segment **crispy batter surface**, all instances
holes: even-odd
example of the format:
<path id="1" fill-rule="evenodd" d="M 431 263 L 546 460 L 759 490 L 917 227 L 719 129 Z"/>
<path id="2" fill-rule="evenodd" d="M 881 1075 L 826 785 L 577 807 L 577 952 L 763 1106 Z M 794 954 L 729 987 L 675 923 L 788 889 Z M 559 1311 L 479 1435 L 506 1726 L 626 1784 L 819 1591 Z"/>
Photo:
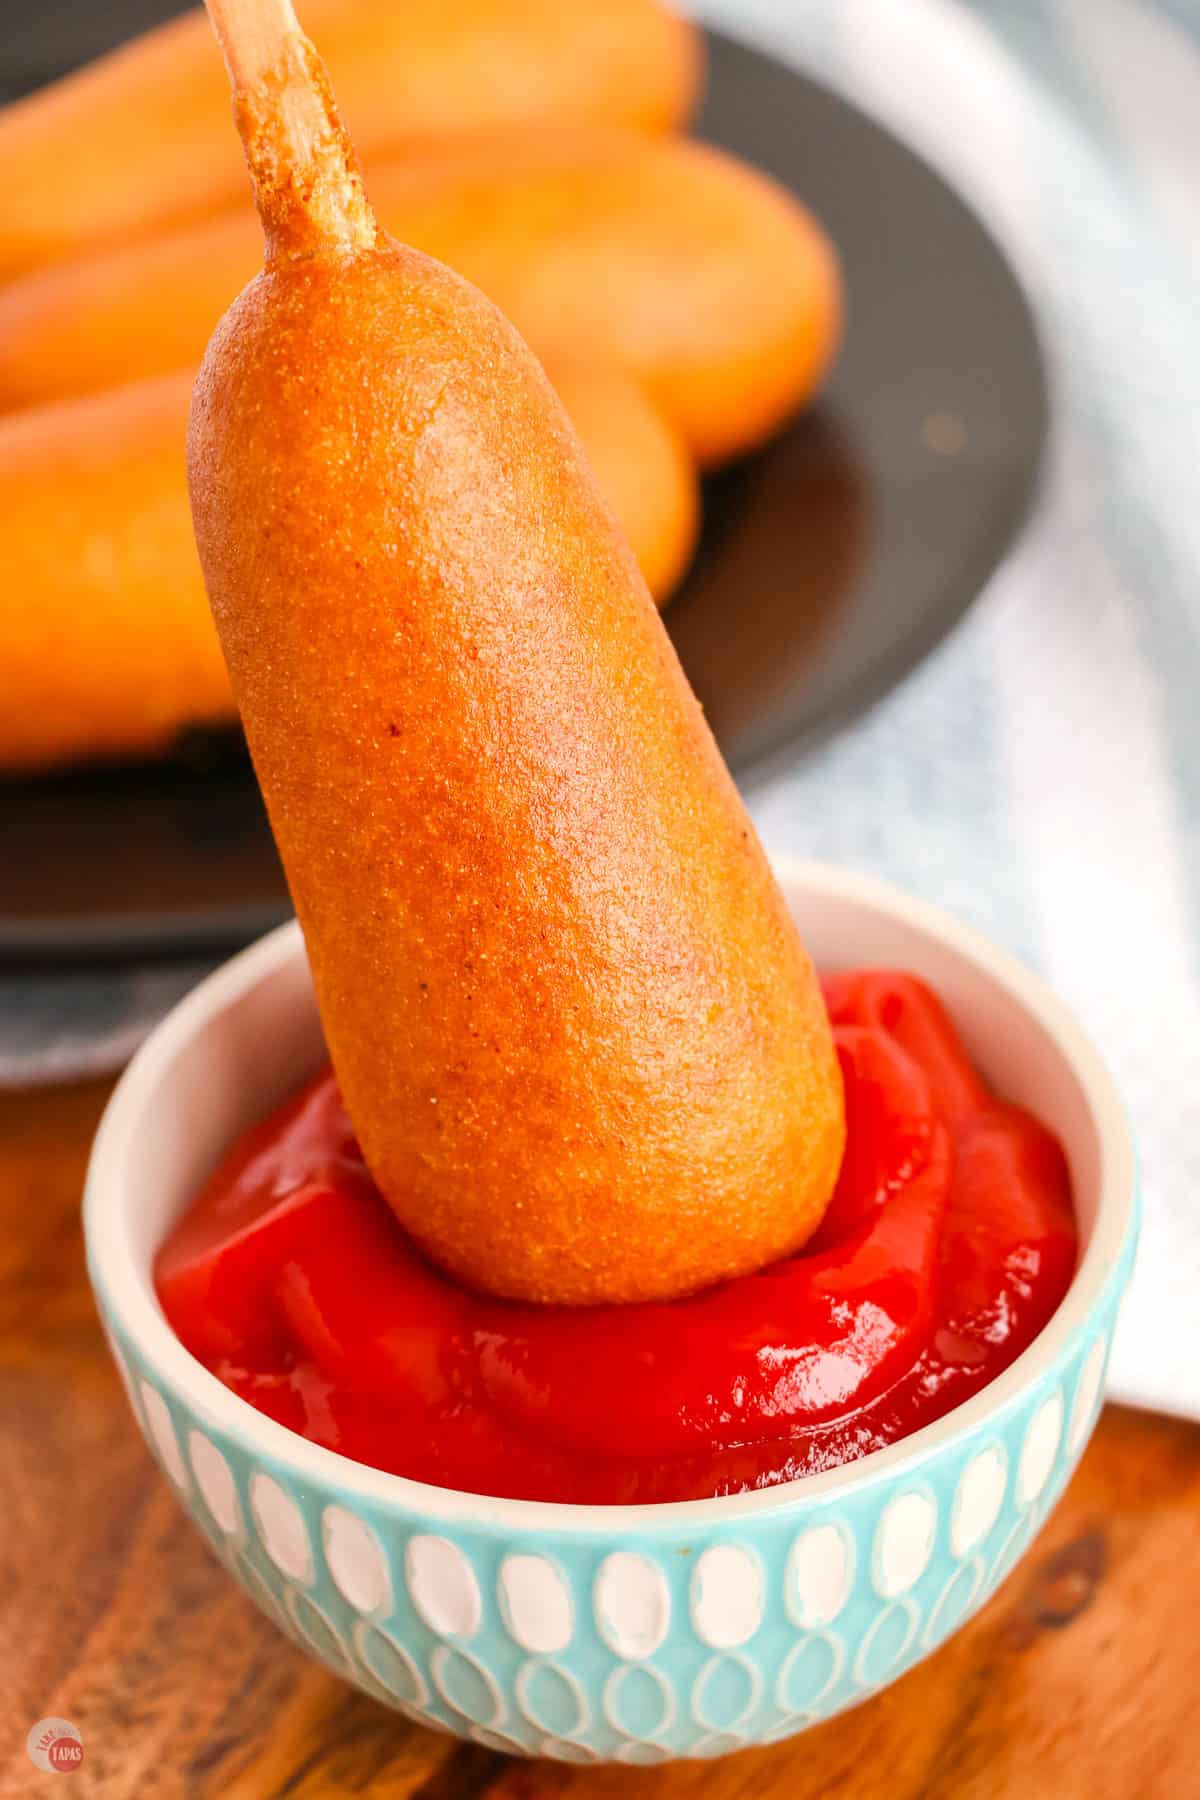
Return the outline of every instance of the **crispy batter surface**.
<path id="1" fill-rule="evenodd" d="M 267 269 L 226 316 L 198 378 L 188 447 L 200 561 L 305 935 L 331 1053 L 372 1170 L 399 1217 L 436 1261 L 469 1284 L 527 1300 L 582 1303 L 675 1295 L 759 1266 L 804 1241 L 819 1218 L 835 1180 L 843 1133 L 840 1081 L 819 988 L 756 838 L 626 545 L 540 366 L 492 304 L 438 264 L 384 240 L 370 253 L 302 259 Z"/>

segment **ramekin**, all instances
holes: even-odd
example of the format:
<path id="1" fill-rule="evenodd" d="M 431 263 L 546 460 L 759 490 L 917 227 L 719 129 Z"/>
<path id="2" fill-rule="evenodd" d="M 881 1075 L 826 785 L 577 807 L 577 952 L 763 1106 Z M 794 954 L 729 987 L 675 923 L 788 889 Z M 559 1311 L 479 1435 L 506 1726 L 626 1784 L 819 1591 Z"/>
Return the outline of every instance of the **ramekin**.
<path id="1" fill-rule="evenodd" d="M 93 1290 L 136 1419 L 169 1482 L 218 1557 L 270 1618 L 321 1663 L 406 1716 L 503 1751 L 581 1762 L 711 1756 L 788 1737 L 876 1692 L 940 1645 L 985 1600 L 1031 1542 L 1076 1465 L 1096 1420 L 1117 1307 L 1133 1261 L 1137 1221 L 1135 1165 L 1124 1113 L 1101 1060 L 1064 1007 L 1016 961 L 952 919 L 875 881 L 819 865 L 779 862 L 776 871 L 818 966 L 894 965 L 926 977 L 945 1000 L 980 1068 L 1003 1096 L 1030 1107 L 1060 1135 L 1070 1162 L 1083 1248 L 1066 1300 L 1034 1344 L 977 1397 L 905 1440 L 842 1468 L 759 1493 L 677 1504 L 605 1508 L 502 1500 L 442 1490 L 363 1467 L 300 1438 L 235 1397 L 185 1351 L 164 1320 L 151 1281 L 155 1249 L 232 1139 L 317 1067 L 324 1053 L 301 935 L 294 923 L 277 930 L 201 983 L 145 1042 L 113 1094 L 96 1139 L 86 1186 L 85 1227 Z"/>

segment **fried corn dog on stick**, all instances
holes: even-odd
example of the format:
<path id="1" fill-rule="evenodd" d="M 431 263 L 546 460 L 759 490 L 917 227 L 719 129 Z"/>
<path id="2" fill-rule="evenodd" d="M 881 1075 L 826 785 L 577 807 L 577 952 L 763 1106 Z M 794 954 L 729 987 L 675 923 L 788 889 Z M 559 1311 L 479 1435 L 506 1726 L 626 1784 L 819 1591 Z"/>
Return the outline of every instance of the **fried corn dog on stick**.
<path id="1" fill-rule="evenodd" d="M 217 328 L 197 381 L 189 437 L 189 477 L 199 555 L 241 714 L 305 936 L 329 1048 L 370 1168 L 397 1216 L 433 1259 L 468 1285 L 524 1300 L 581 1304 L 677 1295 L 761 1265 L 806 1240 L 831 1195 L 844 1139 L 840 1077 L 818 983 L 742 805 L 680 669 L 637 566 L 540 365 L 495 307 L 460 277 L 379 231 L 320 64 L 285 0 L 208 0 L 230 67 L 237 116 L 266 236 L 266 264 Z"/>

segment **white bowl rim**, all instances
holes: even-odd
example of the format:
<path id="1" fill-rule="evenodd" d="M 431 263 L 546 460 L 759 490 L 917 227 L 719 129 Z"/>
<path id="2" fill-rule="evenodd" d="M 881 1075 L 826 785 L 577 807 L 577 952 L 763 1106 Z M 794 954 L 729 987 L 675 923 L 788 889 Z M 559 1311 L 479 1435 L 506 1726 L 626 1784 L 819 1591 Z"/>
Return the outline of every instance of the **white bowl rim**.
<path id="1" fill-rule="evenodd" d="M 1061 1305 L 1033 1343 L 985 1388 L 941 1418 L 889 1446 L 827 1471 L 746 1493 L 685 1501 L 606 1505 L 499 1498 L 447 1489 L 369 1467 L 310 1441 L 261 1413 L 231 1391 L 185 1349 L 160 1310 L 149 1269 L 140 1271 L 126 1230 L 122 1168 L 134 1146 L 144 1105 L 177 1052 L 226 1007 L 304 950 L 297 921 L 280 926 L 215 970 L 178 1004 L 145 1040 L 113 1091 L 94 1141 L 84 1193 L 84 1226 L 92 1278 L 147 1365 L 183 1393 L 199 1419 L 285 1464 L 296 1481 L 315 1483 L 381 1508 L 401 1507 L 448 1522 L 485 1527 L 605 1535 L 724 1525 L 735 1519 L 821 1503 L 895 1472 L 903 1463 L 922 1463 L 952 1440 L 971 1434 L 1014 1401 L 1050 1366 L 1094 1308 L 1126 1245 L 1136 1214 L 1135 1155 L 1126 1115 L 1107 1067 L 1065 1005 L 1017 959 L 942 910 L 877 878 L 823 863 L 773 855 L 772 866 L 781 882 L 811 894 L 869 905 L 933 937 L 1009 991 L 1055 1044 L 1073 1070 L 1089 1105 L 1100 1148 L 1100 1189 L 1092 1237 Z"/>

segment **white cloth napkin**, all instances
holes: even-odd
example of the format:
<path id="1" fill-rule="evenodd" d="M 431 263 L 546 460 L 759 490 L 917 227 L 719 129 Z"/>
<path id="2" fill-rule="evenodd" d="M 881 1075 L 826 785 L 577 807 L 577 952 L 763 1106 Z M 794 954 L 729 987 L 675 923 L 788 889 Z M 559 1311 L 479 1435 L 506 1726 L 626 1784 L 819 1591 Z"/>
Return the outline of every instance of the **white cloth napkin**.
<path id="1" fill-rule="evenodd" d="M 1142 1254 L 1111 1361 L 1111 1391 L 1133 1402 L 1200 1416 L 1200 5 L 1087 0 L 707 0 L 705 17 L 798 64 L 866 107 L 946 174 L 985 217 L 1021 272 L 1040 319 L 1052 371 L 1058 426 L 1043 503 L 1031 531 L 959 630 L 914 677 L 828 749 L 754 797 L 756 820 L 769 845 L 879 871 L 959 912 L 1037 967 L 1076 1010 L 1108 1058 L 1132 1114 L 1143 1167 L 1145 1218 Z"/>

